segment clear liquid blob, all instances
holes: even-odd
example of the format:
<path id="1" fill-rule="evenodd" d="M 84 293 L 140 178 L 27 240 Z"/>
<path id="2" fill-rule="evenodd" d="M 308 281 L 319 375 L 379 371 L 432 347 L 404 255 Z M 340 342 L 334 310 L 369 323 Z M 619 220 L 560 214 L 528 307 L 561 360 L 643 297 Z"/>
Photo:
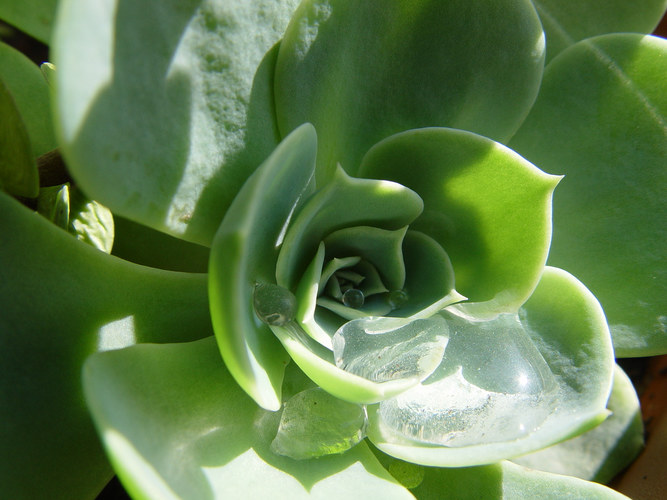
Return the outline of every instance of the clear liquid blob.
<path id="1" fill-rule="evenodd" d="M 354 320 L 343 325 L 334 335 L 332 339 L 335 363 L 339 368 L 377 383 L 400 379 L 413 378 L 424 380 L 439 366 L 449 339 L 449 331 L 446 321 L 440 316 L 426 319 L 408 320 L 401 318 L 371 317 Z"/>
<path id="2" fill-rule="evenodd" d="M 258 283 L 255 287 L 253 295 L 253 304 L 256 314 L 264 323 L 274 326 L 283 326 L 292 321 L 296 313 L 296 297 L 287 289 L 278 285 L 265 283 Z"/>
<path id="3" fill-rule="evenodd" d="M 491 321 L 472 322 L 448 315 L 448 321 L 452 336 L 441 364 L 430 377 L 421 384 L 379 405 L 378 414 L 383 425 L 409 438 L 426 443 L 457 447 L 514 440 L 531 433 L 539 427 L 553 411 L 557 402 L 558 385 L 553 374 L 516 315 L 505 314 Z"/>
<path id="4" fill-rule="evenodd" d="M 339 400 L 320 388 L 311 388 L 296 394 L 285 403 L 277 433 L 271 444 L 271 449 L 274 453 L 298 460 L 314 458 L 332 454 L 343 453 L 364 439 L 367 421 L 366 412 L 364 406 Z"/>

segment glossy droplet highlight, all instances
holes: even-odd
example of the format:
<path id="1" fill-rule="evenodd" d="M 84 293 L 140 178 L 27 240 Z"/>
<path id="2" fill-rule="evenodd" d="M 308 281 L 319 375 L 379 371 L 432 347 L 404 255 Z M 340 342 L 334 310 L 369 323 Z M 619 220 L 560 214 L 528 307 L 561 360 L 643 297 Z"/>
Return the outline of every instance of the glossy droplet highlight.
<path id="1" fill-rule="evenodd" d="M 332 339 L 335 363 L 339 368 L 377 383 L 400 379 L 414 378 L 422 381 L 439 366 L 449 338 L 449 330 L 445 321 L 439 315 L 428 319 L 408 320 L 402 318 L 370 317 L 351 321 L 342 326 L 334 335 Z"/>
<path id="2" fill-rule="evenodd" d="M 283 326 L 292 321 L 296 313 L 296 298 L 290 291 L 283 287 L 273 284 L 260 283 L 255 286 L 253 297 L 253 303 L 255 311 L 260 320 L 269 325 L 274 326 Z"/>
<path id="3" fill-rule="evenodd" d="M 406 292 L 402 290 L 392 290 L 388 295 L 387 300 L 392 309 L 397 309 L 404 305 L 408 300 L 408 296 Z"/>
<path id="4" fill-rule="evenodd" d="M 367 419 L 366 412 L 363 406 L 339 400 L 319 387 L 299 392 L 285 403 L 277 434 L 271 444 L 271 449 L 274 453 L 299 460 L 321 457 L 327 455 L 343 453 L 357 444 L 365 437 Z"/>
<path id="5" fill-rule="evenodd" d="M 549 367 L 516 315 L 505 314 L 491 321 L 473 322 L 452 316 L 447 318 L 452 334 L 443 361 L 430 377 L 421 384 L 379 405 L 378 412 L 382 424 L 405 436 L 422 442 L 455 447 L 513 440 L 529 434 L 539 427 L 553 411 L 557 402 L 558 384 Z"/>
<path id="6" fill-rule="evenodd" d="M 342 301 L 345 306 L 357 309 L 363 306 L 365 299 L 363 292 L 358 289 L 353 288 L 346 290 L 342 297 Z"/>

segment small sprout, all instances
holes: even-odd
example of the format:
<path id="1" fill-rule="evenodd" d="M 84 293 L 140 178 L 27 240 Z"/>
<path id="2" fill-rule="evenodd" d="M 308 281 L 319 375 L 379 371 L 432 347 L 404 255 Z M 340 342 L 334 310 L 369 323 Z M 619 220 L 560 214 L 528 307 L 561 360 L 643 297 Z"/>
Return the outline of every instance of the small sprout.
<path id="1" fill-rule="evenodd" d="M 360 289 L 351 288 L 344 292 L 342 297 L 342 301 L 345 306 L 357 309 L 364 305 L 365 298 L 363 293 Z"/>
<path id="2" fill-rule="evenodd" d="M 258 283 L 255 287 L 253 297 L 253 303 L 255 311 L 260 320 L 269 325 L 276 326 L 284 326 L 293 320 L 296 312 L 296 298 L 288 289 L 274 284 Z"/>

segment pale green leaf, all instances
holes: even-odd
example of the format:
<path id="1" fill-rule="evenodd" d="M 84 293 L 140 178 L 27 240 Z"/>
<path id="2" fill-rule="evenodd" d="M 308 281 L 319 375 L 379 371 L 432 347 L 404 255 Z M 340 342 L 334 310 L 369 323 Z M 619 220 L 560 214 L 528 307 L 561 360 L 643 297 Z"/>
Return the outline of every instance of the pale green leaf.
<path id="1" fill-rule="evenodd" d="M 273 68 L 277 50 L 270 50 L 279 39 L 298 0 L 168 0 L 159 2 L 106 0 L 62 0 L 54 38 L 53 55 L 56 65 L 57 114 L 64 154 L 71 172 L 88 196 L 108 206 L 115 213 L 194 242 L 209 245 L 229 204 L 248 176 L 268 156 L 278 142 L 273 110 Z"/>
<path id="2" fill-rule="evenodd" d="M 547 66 L 541 92 L 533 111 L 509 145 L 547 171 L 566 175 L 554 196 L 554 231 L 549 263 L 567 269 L 583 281 L 600 300 L 610 324 L 617 356 L 643 356 L 667 352 L 666 310 L 667 284 L 667 198 L 664 194 L 667 178 L 667 94 L 664 83 L 667 72 L 667 41 L 655 37 L 627 34 L 602 36 L 580 42 L 562 53 Z"/>
<path id="3" fill-rule="evenodd" d="M 314 171 L 317 146 L 317 139 L 313 126 L 305 125 L 296 130 L 281 143 L 261 167 L 256 170 L 237 195 L 225 216 L 215 237 L 211 251 L 209 289 L 211 314 L 221 353 L 228 368 L 241 387 L 263 407 L 274 411 L 280 408 L 281 401 L 280 392 L 284 367 L 289 359 L 266 325 L 260 322 L 253 308 L 253 292 L 257 283 L 275 283 L 276 262 L 284 230 L 302 197 L 308 196 Z"/>
<path id="4" fill-rule="evenodd" d="M 376 144 L 364 158 L 360 171 L 362 176 L 395 181 L 417 192 L 424 201 L 424 212 L 410 227 L 435 239 L 449 255 L 454 269 L 457 290 L 475 304 L 464 304 L 462 308 L 475 314 L 491 314 L 516 310 L 530 295 L 539 280 L 548 252 L 551 233 L 551 197 L 558 178 L 545 174 L 510 150 L 491 140 L 466 131 L 436 128 L 403 132 Z"/>
<path id="5" fill-rule="evenodd" d="M 512 135 L 527 113 L 537 93 L 542 72 L 544 40 L 539 20 L 531 2 L 526 0 L 499 0 L 481 3 L 464 0 L 433 0 L 368 2 L 350 2 L 346 0 L 311 0 L 302 3 L 286 31 L 280 50 L 276 75 L 276 109 L 281 132 L 285 134 L 303 122 L 314 123 L 320 137 L 317 182 L 330 178 L 339 162 L 351 175 L 356 175 L 363 155 L 372 145 L 388 136 L 405 130 L 429 126 L 445 126 L 470 130 L 502 141 Z"/>
<path id="6" fill-rule="evenodd" d="M 219 498 L 327 499 L 378 495 L 390 499 L 412 497 L 381 466 L 365 444 L 360 444 L 345 454 L 298 461 L 274 454 L 269 448 L 278 428 L 280 414 L 262 410 L 243 392 L 225 369 L 212 338 L 192 343 L 165 345 L 144 345 L 96 355 L 85 365 L 84 388 L 97 427 L 114 466 L 128 492 L 136 498 L 155 499 L 195 498 L 205 500 Z"/>
<path id="7" fill-rule="evenodd" d="M 424 476 L 419 485 L 410 491 L 420 500 L 441 500 L 444 492 L 448 500 L 480 500 L 523 499 L 537 498 L 547 500 L 579 499 L 594 500 L 630 500 L 625 496 L 603 485 L 572 477 L 548 473 L 525 468 L 507 461 L 503 461 L 496 464 L 479 467 L 442 469 L 443 468 L 424 468 Z M 389 470 L 401 471 L 408 464 L 399 462 L 388 464 Z M 416 472 L 410 471 L 414 477 Z"/>

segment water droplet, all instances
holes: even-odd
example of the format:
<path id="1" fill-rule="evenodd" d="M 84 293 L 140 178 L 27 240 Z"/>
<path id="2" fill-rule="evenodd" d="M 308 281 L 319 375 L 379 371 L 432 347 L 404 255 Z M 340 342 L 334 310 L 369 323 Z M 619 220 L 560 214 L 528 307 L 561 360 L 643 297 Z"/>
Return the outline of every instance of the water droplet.
<path id="1" fill-rule="evenodd" d="M 392 309 L 397 309 L 404 305 L 408 300 L 408 296 L 406 292 L 402 290 L 393 290 L 387 295 L 387 300 Z"/>
<path id="2" fill-rule="evenodd" d="M 378 414 L 383 424 L 408 437 L 422 442 L 456 447 L 518 439 L 536 430 L 552 412 L 557 402 L 558 385 L 552 372 L 515 315 L 505 314 L 491 321 L 472 322 L 449 315 L 449 325 L 453 332 L 442 363 L 426 381 L 410 390 L 380 404 Z"/>
<path id="3" fill-rule="evenodd" d="M 447 344 L 449 331 L 446 322 L 439 315 L 428 319 L 408 320 L 401 318 L 373 317 L 357 319 L 344 324 L 334 335 L 332 339 L 335 360 L 337 367 L 377 383 L 398 379 L 415 378 L 422 380 L 429 376 L 439 365 Z"/>
<path id="4" fill-rule="evenodd" d="M 345 306 L 357 309 L 364 305 L 365 298 L 363 293 L 360 289 L 351 288 L 344 292 L 342 297 L 342 301 Z"/>
<path id="5" fill-rule="evenodd" d="M 298 460 L 313 458 L 333 454 L 343 453 L 364 439 L 367 420 L 366 410 L 363 406 L 339 400 L 320 388 L 312 388 L 296 394 L 285 403 L 277 434 L 271 444 L 271 450 L 275 453 Z"/>
<path id="6" fill-rule="evenodd" d="M 296 312 L 296 298 L 288 289 L 274 284 L 260 283 L 255 286 L 253 297 L 253 303 L 256 315 L 265 323 L 274 326 L 283 326 L 293 320 Z"/>

